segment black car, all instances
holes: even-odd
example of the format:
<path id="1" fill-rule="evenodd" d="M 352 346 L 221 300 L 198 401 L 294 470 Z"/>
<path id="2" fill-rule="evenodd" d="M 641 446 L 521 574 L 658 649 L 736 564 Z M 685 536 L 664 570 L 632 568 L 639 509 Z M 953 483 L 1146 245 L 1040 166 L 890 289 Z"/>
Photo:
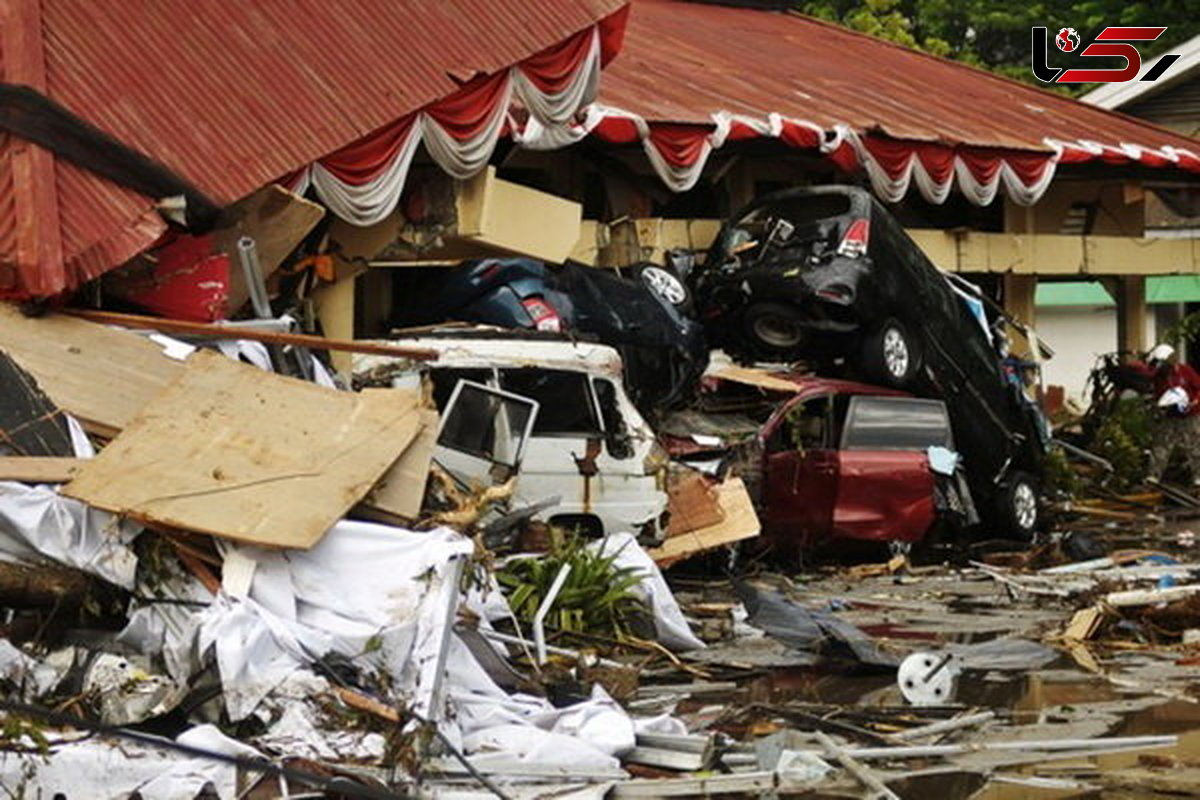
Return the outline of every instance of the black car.
<path id="1" fill-rule="evenodd" d="M 399 325 L 421 325 L 451 320 L 485 323 L 504 327 L 555 332 L 591 338 L 614 347 L 622 354 L 629 394 L 644 415 L 653 418 L 659 410 L 682 404 L 692 395 L 707 364 L 708 352 L 701 326 L 687 317 L 647 280 L 625 279 L 608 270 L 571 263 L 553 266 L 530 258 L 489 258 L 469 261 L 451 270 L 438 270 L 423 287 L 411 287 L 392 322 Z"/>
<path id="2" fill-rule="evenodd" d="M 854 187 L 832 186 L 779 191 L 757 199 L 725 225 L 703 263 L 687 274 L 693 300 L 713 344 L 742 360 L 811 361 L 821 368 L 946 401 L 973 497 L 985 525 L 1021 539 L 1033 536 L 1037 520 L 1037 490 L 1045 439 L 1037 411 L 1005 373 L 978 300 L 964 295 L 929 260 L 898 223 L 867 191 Z"/>

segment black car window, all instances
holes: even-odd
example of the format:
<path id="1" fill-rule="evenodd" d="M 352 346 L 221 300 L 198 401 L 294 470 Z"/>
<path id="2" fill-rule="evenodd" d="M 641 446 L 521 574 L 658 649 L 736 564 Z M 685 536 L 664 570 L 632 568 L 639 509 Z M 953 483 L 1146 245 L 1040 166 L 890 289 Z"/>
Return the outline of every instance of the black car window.
<path id="1" fill-rule="evenodd" d="M 431 369 L 430 374 L 433 385 L 433 400 L 439 411 L 443 411 L 455 387 L 460 380 L 465 380 L 485 385 L 489 384 L 492 374 L 492 370 L 487 368 L 457 368 L 455 369 Z"/>
<path id="2" fill-rule="evenodd" d="M 953 447 L 946 407 L 942 401 L 912 398 L 859 396 L 852 399 L 843 437 L 842 450 L 924 450 L 931 446 Z"/>
<path id="3" fill-rule="evenodd" d="M 587 377 L 584 373 L 534 368 L 500 370 L 500 384 L 502 389 L 534 399 L 540 404 L 540 410 L 534 424 L 534 435 L 597 435 L 601 433 L 601 428 L 589 388 Z"/>
<path id="4" fill-rule="evenodd" d="M 440 446 L 466 453 L 511 467 L 516 466 L 518 450 L 535 407 L 527 401 L 501 396 L 492 389 L 462 382 L 456 406 L 444 419 L 437 441 Z"/>
<path id="5" fill-rule="evenodd" d="M 807 450 L 828 448 L 832 441 L 832 423 L 830 398 L 825 396 L 810 399 L 792 406 L 767 442 L 768 452 L 776 452 L 797 450 L 802 452 Z"/>

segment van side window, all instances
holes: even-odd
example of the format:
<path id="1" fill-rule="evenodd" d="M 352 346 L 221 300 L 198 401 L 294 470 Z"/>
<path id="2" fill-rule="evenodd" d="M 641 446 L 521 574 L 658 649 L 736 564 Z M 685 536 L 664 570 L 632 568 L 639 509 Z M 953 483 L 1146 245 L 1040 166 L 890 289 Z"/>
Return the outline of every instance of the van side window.
<path id="1" fill-rule="evenodd" d="M 905 450 L 922 451 L 931 446 L 953 447 L 952 436 L 945 404 L 937 400 L 911 398 L 858 396 L 853 398 L 843 438 L 843 450 Z"/>
<path id="2" fill-rule="evenodd" d="M 769 452 L 777 452 L 795 450 L 803 451 L 815 449 L 826 449 L 830 447 L 831 437 L 831 406 L 829 397 L 817 397 L 798 404 L 789 409 L 767 444 Z"/>
<path id="3" fill-rule="evenodd" d="M 433 385 L 433 398 L 435 405 L 439 411 L 443 411 L 455 387 L 460 380 L 465 380 L 486 385 L 491 382 L 492 370 L 485 368 L 474 368 L 442 369 L 436 368 L 430 370 L 430 375 Z"/>
<path id="4" fill-rule="evenodd" d="M 534 424 L 534 435 L 600 435 L 601 427 L 595 411 L 595 404 L 591 397 L 587 375 L 580 372 L 530 368 L 526 369 L 500 369 L 500 383 L 503 390 L 531 398 L 540 404 L 540 410 Z"/>

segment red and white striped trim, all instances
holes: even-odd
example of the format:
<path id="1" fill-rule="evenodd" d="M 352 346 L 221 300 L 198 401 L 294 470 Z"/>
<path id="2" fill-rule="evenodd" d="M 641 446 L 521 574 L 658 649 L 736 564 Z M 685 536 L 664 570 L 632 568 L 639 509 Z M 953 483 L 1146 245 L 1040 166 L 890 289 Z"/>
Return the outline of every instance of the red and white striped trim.
<path id="1" fill-rule="evenodd" d="M 1058 164 L 1099 160 L 1114 164 L 1136 163 L 1156 167 L 1172 167 L 1200 173 L 1200 155 L 1168 146 L 1160 149 L 1123 143 L 1115 146 L 1086 141 L 1066 142 L 1046 138 L 1047 151 L 1028 151 L 905 140 L 857 132 L 844 123 L 825 128 L 808 121 L 791 119 L 773 113 L 764 118 L 717 112 L 709 125 L 648 122 L 635 113 L 596 104 L 586 109 L 579 122 L 563 126 L 545 126 L 532 119 L 522 127 L 509 120 L 516 143 L 535 150 L 563 147 L 591 135 L 613 144 L 641 144 L 653 169 L 667 187 L 676 192 L 686 191 L 697 184 L 711 154 L 728 142 L 760 138 L 775 138 L 793 147 L 818 151 L 848 173 L 863 169 L 878 197 L 893 203 L 906 196 L 914 183 L 926 202 L 943 204 L 955 185 L 971 203 L 982 206 L 992 203 L 1002 188 L 1015 203 L 1026 206 L 1036 203 L 1054 178 Z"/>
<path id="2" fill-rule="evenodd" d="M 421 143 L 430 155 L 450 176 L 465 180 L 485 167 L 505 126 L 512 105 L 517 102 L 529 115 L 529 121 L 548 129 L 560 128 L 596 99 L 601 70 L 618 50 L 628 10 L 627 6 L 596 25 L 501 72 L 475 78 L 452 95 L 405 116 L 348 147 L 323 158 L 280 181 L 292 191 L 303 194 L 311 185 L 320 200 L 342 219 L 362 227 L 379 222 L 393 212 L 400 199 L 411 163 Z"/>

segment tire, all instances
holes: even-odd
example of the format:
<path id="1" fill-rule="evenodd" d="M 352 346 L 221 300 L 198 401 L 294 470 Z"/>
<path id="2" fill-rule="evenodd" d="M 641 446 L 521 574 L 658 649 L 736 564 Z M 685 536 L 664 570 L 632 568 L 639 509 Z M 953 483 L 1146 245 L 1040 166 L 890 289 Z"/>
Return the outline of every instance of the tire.
<path id="1" fill-rule="evenodd" d="M 872 382 L 895 388 L 908 388 L 920 370 L 922 354 L 918 343 L 905 325 L 894 318 L 889 318 L 879 327 L 865 337 L 862 343 L 861 368 Z"/>
<path id="2" fill-rule="evenodd" d="M 649 263 L 634 264 L 633 271 L 634 277 L 653 293 L 671 305 L 682 313 L 690 313 L 693 304 L 691 292 L 686 283 L 672 268 Z"/>
<path id="3" fill-rule="evenodd" d="M 787 304 L 772 302 L 759 302 L 748 306 L 742 314 L 740 325 L 744 339 L 754 357 L 766 360 L 793 360 L 798 357 L 808 338 L 799 309 Z"/>
<path id="4" fill-rule="evenodd" d="M 1037 482 L 1028 473 L 1017 471 L 1012 474 L 1006 482 L 999 496 L 997 514 L 1000 525 L 999 533 L 1005 538 L 1023 542 L 1032 541 L 1037 531 L 1039 518 Z"/>

